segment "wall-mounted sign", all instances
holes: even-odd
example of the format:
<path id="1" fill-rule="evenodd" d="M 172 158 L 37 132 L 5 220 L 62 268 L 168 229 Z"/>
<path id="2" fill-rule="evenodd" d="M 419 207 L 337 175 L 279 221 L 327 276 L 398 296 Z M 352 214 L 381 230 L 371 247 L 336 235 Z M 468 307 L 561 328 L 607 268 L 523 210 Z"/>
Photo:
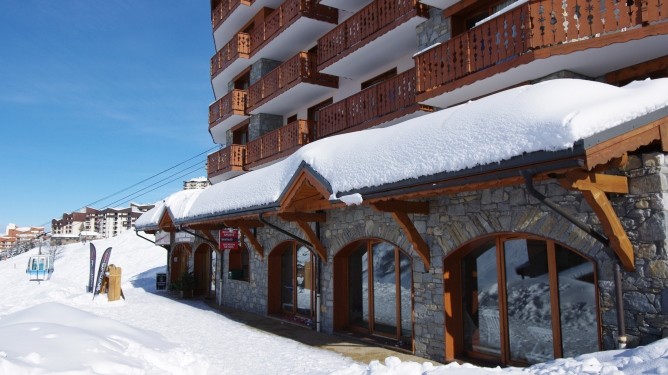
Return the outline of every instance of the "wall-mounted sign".
<path id="1" fill-rule="evenodd" d="M 239 250 L 239 230 L 231 228 L 224 228 L 219 231 L 219 246 L 220 250 Z"/>

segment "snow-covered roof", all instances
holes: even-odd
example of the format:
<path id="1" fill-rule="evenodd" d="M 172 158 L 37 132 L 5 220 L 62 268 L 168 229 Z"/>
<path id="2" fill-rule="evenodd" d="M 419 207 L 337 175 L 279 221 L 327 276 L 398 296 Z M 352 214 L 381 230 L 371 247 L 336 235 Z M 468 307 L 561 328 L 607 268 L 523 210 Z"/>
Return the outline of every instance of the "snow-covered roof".
<path id="1" fill-rule="evenodd" d="M 325 138 L 304 146 L 282 161 L 206 188 L 176 208 L 167 203 L 175 223 L 187 223 L 216 216 L 275 205 L 301 166 L 306 164 L 328 184 L 334 200 L 337 194 L 450 172 L 497 163 L 531 152 L 569 150 L 577 142 L 653 112 L 668 109 L 668 79 L 647 80 L 633 83 L 621 88 L 598 82 L 569 79 L 559 79 L 510 89 L 496 94 L 420 117 L 386 128 L 372 129 Z"/>
<path id="2" fill-rule="evenodd" d="M 181 190 L 156 203 L 154 207 L 142 214 L 135 222 L 135 228 L 138 230 L 147 230 L 158 229 L 158 225 L 166 210 L 168 210 L 172 216 L 177 215 L 183 216 L 190 206 L 187 202 L 192 202 L 192 199 L 200 194 L 203 190 Z"/>

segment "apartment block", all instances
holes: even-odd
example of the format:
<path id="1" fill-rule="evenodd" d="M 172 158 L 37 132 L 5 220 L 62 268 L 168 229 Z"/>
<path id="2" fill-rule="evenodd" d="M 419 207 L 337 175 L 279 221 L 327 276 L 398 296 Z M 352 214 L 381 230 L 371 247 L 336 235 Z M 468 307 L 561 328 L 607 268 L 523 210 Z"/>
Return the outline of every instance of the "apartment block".
<path id="1" fill-rule="evenodd" d="M 325 332 L 348 335 L 438 361 L 463 361 L 519 366 L 625 345 L 638 346 L 668 336 L 668 228 L 665 203 L 668 197 L 668 101 L 646 94 L 668 83 L 668 4 L 659 0 L 620 2 L 517 0 L 483 1 L 429 0 L 211 0 L 214 53 L 210 61 L 214 101 L 209 105 L 208 131 L 220 150 L 208 156 L 208 179 L 214 184 L 196 193 L 171 195 L 139 219 L 137 229 L 170 234 L 168 262 L 170 280 L 192 270 L 197 280 L 196 295 L 236 309 L 266 315 Z M 570 120 L 591 112 L 583 127 L 610 115 L 598 100 L 603 93 L 615 92 L 620 109 L 633 98 L 646 98 L 620 116 L 587 133 L 575 134 L 565 147 L 530 149 L 530 143 L 564 138 L 558 127 L 579 129 Z M 470 153 L 471 145 L 489 134 L 499 134 L 490 138 L 483 152 Z M 563 124 L 553 127 L 545 117 L 565 109 Z M 515 145 L 519 121 L 534 129 Z M 659 100 L 641 111 L 634 110 L 653 100 Z M 434 145 L 433 134 L 444 141 Z"/>

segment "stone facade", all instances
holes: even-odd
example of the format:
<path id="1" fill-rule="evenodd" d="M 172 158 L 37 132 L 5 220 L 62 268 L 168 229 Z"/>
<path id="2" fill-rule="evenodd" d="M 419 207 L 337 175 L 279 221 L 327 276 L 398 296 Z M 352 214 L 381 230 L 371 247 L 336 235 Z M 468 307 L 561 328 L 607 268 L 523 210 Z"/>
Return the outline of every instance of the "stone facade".
<path id="1" fill-rule="evenodd" d="M 280 61 L 262 58 L 257 61 L 251 65 L 250 78 L 250 83 L 251 85 L 255 83 L 259 80 L 265 75 L 269 72 L 277 67 L 283 63 Z"/>
<path id="2" fill-rule="evenodd" d="M 424 49 L 436 43 L 447 41 L 451 38 L 450 18 L 443 17 L 443 10 L 436 8 L 431 8 L 429 13 L 429 19 L 416 27 L 418 42 L 418 50 Z"/>
<path id="3" fill-rule="evenodd" d="M 270 131 L 280 128 L 283 124 L 283 116 L 262 113 L 255 115 L 251 115 L 248 129 L 249 135 L 249 140 L 253 140 L 258 138 Z"/>
<path id="4" fill-rule="evenodd" d="M 443 267 L 445 258 L 471 240 L 498 233 L 515 233 L 533 235 L 559 242 L 594 261 L 597 271 L 602 349 L 616 348 L 617 331 L 616 308 L 613 268 L 620 261 L 611 250 L 529 195 L 524 185 L 520 185 L 448 195 L 429 199 L 429 215 L 409 215 L 430 248 L 431 266 L 427 271 L 405 235 L 389 214 L 377 212 L 368 206 L 353 206 L 325 211 L 328 219 L 319 226 L 320 239 L 327 250 L 327 261 L 321 263 L 321 327 L 324 332 L 332 332 L 334 316 L 333 269 L 334 259 L 339 251 L 354 241 L 368 238 L 381 239 L 397 246 L 412 258 L 414 339 L 415 354 L 438 361 L 445 361 L 445 332 Z M 629 164 L 621 172 L 629 178 L 629 195 L 609 194 L 611 201 L 627 232 L 635 249 L 636 270 L 632 272 L 623 271 L 623 292 L 626 326 L 631 346 L 650 342 L 666 336 L 668 324 L 668 255 L 666 249 L 667 226 L 664 200 L 668 199 L 668 166 L 665 155 L 660 153 L 648 153 L 629 157 Z M 222 305 L 262 314 L 267 314 L 268 254 L 281 242 L 293 240 L 288 236 L 266 226 L 257 229 L 257 238 L 264 248 L 264 259 L 248 244 L 251 271 L 250 282 L 222 279 Z M 579 192 L 566 190 L 554 180 L 536 183 L 536 189 L 571 214 L 602 233 L 598 219 Z M 272 217 L 272 223 L 300 237 L 306 238 L 297 226 Z M 224 255 L 222 274 L 227 275 L 228 254 Z"/>

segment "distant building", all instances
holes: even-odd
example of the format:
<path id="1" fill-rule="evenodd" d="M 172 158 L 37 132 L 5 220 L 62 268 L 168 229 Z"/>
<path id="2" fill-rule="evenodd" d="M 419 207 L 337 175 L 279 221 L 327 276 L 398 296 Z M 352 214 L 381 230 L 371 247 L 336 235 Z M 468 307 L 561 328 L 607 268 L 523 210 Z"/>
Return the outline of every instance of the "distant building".
<path id="1" fill-rule="evenodd" d="M 53 219 L 51 227 L 52 229 L 52 239 L 60 239 L 61 243 L 75 242 L 81 240 L 90 240 L 100 238 L 108 238 L 113 237 L 127 230 L 134 228 L 134 222 L 142 213 L 147 211 L 153 207 L 153 205 L 143 205 L 131 203 L 129 208 L 108 208 L 101 210 L 89 207 L 76 212 L 63 214 L 62 219 Z"/>
<path id="2" fill-rule="evenodd" d="M 194 178 L 187 181 L 184 181 L 183 186 L 183 190 L 199 189 L 203 189 L 211 185 L 210 181 L 205 177 L 197 177 L 199 178 Z"/>
<path id="3" fill-rule="evenodd" d="M 20 243 L 25 242 L 29 242 L 33 240 L 39 236 L 44 233 L 44 227 L 19 227 L 14 224 L 10 224 L 6 228 L 5 234 L 0 235 L 0 250 L 3 250 L 11 248 Z"/>

